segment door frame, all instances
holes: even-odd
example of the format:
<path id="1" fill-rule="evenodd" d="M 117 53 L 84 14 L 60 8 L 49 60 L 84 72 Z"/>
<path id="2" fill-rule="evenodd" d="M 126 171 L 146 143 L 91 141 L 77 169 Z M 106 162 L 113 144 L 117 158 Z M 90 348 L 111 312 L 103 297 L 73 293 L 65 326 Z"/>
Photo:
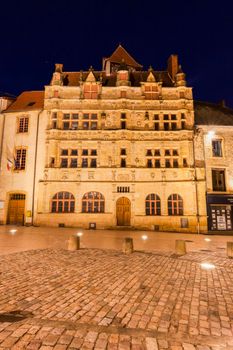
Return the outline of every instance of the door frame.
<path id="1" fill-rule="evenodd" d="M 116 226 L 131 226 L 132 214 L 132 209 L 131 211 L 132 205 L 131 201 L 128 197 L 124 196 L 120 196 L 122 197 L 118 197 L 116 200 L 116 206 L 115 204 L 116 215 L 115 213 L 116 221 Z M 121 199 L 123 198 L 127 199 L 127 200 L 129 204 L 130 217 L 129 218 L 129 224 L 122 225 L 118 225 L 117 209 L 117 205 L 119 200 Z"/>
<path id="2" fill-rule="evenodd" d="M 25 219 L 26 207 L 27 195 L 25 191 L 15 190 L 16 191 L 11 191 L 7 193 L 7 199 L 6 216 L 6 224 L 9 225 L 13 225 L 8 222 L 9 218 L 9 212 L 10 200 L 11 202 L 10 196 L 14 194 L 21 194 L 25 195 L 24 206 L 24 210 L 23 221 L 22 226 L 26 225 L 25 224 Z M 19 225 L 18 223 L 17 225 Z"/>

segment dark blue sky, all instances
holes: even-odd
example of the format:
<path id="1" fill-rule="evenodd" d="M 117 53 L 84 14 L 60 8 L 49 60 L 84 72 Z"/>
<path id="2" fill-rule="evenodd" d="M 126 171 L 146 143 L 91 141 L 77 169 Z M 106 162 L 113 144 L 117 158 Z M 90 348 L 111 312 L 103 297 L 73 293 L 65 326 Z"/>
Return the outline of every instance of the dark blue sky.
<path id="1" fill-rule="evenodd" d="M 230 0 L 218 2 L 208 0 L 162 1 L 148 1 L 128 0 L 122 1 L 102 0 L 96 1 L 92 0 L 40 1 L 34 0 L 28 1 L 5 1 L 1 3 L 0 27 L 1 31 L 0 78 L 0 90 L 14 94 L 18 94 L 24 90 L 36 90 L 41 89 L 49 82 L 56 62 L 63 63 L 66 71 L 85 70 L 91 65 L 96 69 L 101 69 L 102 56 L 109 56 L 120 42 L 146 70 L 150 64 L 156 69 L 162 69 L 166 67 L 167 59 L 171 53 L 177 53 L 181 64 L 187 76 L 188 84 L 194 87 L 194 95 L 196 99 L 215 102 L 225 99 L 227 104 L 233 108 L 233 11 Z"/>

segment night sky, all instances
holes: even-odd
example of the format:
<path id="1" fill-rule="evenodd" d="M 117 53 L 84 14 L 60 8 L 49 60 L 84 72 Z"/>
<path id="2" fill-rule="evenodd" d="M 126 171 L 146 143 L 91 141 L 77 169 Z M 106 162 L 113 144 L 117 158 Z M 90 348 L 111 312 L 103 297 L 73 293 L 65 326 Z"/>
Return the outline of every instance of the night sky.
<path id="1" fill-rule="evenodd" d="M 34 1 L 8 1 L 1 1 L 0 12 L 1 43 L 0 66 L 0 90 L 16 95 L 25 90 L 42 90 L 43 86 L 49 83 L 55 63 L 63 63 L 65 71 L 73 71 L 86 70 L 92 65 L 96 70 L 101 69 L 102 57 L 111 55 L 120 42 L 147 71 L 150 64 L 156 70 L 166 69 L 167 59 L 171 53 L 179 54 L 179 60 L 187 77 L 188 85 L 194 87 L 194 98 L 204 101 L 218 102 L 224 98 L 227 105 L 233 107 L 233 12 L 231 6 L 231 1 L 216 2 L 208 0 L 164 1 L 149 1 L 127 0 L 123 1 L 103 0 L 96 1 L 92 0 Z"/>

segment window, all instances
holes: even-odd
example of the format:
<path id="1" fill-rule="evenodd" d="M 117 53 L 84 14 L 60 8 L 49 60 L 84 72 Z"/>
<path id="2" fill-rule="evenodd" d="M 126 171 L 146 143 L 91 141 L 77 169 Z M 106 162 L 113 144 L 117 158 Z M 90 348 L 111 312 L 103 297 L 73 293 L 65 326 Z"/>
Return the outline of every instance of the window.
<path id="1" fill-rule="evenodd" d="M 119 80 L 128 80 L 128 73 L 126 72 L 119 72 L 118 74 Z"/>
<path id="2" fill-rule="evenodd" d="M 181 121 L 181 129 L 185 129 L 185 121 Z"/>
<path id="3" fill-rule="evenodd" d="M 96 168 L 97 166 L 97 150 L 95 149 L 87 150 L 89 149 L 83 149 L 82 152 L 82 157 L 81 164 L 82 168 L 88 168 L 86 167 Z"/>
<path id="4" fill-rule="evenodd" d="M 67 113 L 63 114 L 63 129 L 66 130 L 78 130 L 78 114 L 76 113 L 74 114 Z"/>
<path id="5" fill-rule="evenodd" d="M 118 186 L 117 188 L 117 192 L 123 193 L 122 192 L 124 193 L 127 192 L 130 192 L 130 187 L 126 186 L 128 187 Z"/>
<path id="6" fill-rule="evenodd" d="M 163 117 L 164 120 L 169 120 L 169 115 L 165 114 Z"/>
<path id="7" fill-rule="evenodd" d="M 161 202 L 159 196 L 155 194 L 149 194 L 146 198 L 145 205 L 146 203 L 146 215 L 161 215 Z"/>
<path id="8" fill-rule="evenodd" d="M 121 155 L 126 155 L 126 149 L 121 149 Z"/>
<path id="9" fill-rule="evenodd" d="M 171 194 L 168 198 L 168 215 L 183 215 L 183 200 L 181 196 L 177 194 Z"/>
<path id="10" fill-rule="evenodd" d="M 154 115 L 154 120 L 159 120 L 159 115 L 157 114 Z"/>
<path id="11" fill-rule="evenodd" d="M 121 113 L 121 119 L 126 119 L 126 113 Z"/>
<path id="12" fill-rule="evenodd" d="M 120 94 L 121 98 L 126 98 L 126 91 L 121 91 L 121 96 Z"/>
<path id="13" fill-rule="evenodd" d="M 97 84 L 85 84 L 84 87 L 84 98 L 87 99 L 97 99 L 98 95 L 98 88 Z"/>
<path id="14" fill-rule="evenodd" d="M 171 116 L 171 120 L 176 120 L 177 118 L 177 116 L 173 114 Z"/>
<path id="15" fill-rule="evenodd" d="M 84 113 L 83 115 L 82 126 L 84 130 L 96 130 L 98 125 L 98 118 L 97 114 L 93 113 L 92 114 Z"/>
<path id="16" fill-rule="evenodd" d="M 152 156 L 152 150 L 149 149 L 148 151 L 147 149 L 146 156 Z"/>
<path id="17" fill-rule="evenodd" d="M 183 158 L 183 167 L 187 167 L 188 166 L 187 161 L 187 159 L 185 158 Z"/>
<path id="18" fill-rule="evenodd" d="M 160 161 L 161 160 L 157 159 L 155 161 L 155 168 L 160 168 Z"/>
<path id="19" fill-rule="evenodd" d="M 154 152 L 155 157 L 156 156 L 160 156 L 160 150 L 158 149 L 157 148 Z"/>
<path id="20" fill-rule="evenodd" d="M 17 132 L 20 133 L 24 133 L 28 132 L 29 118 L 27 117 L 22 117 L 18 119 L 18 125 Z"/>
<path id="21" fill-rule="evenodd" d="M 177 123 L 171 123 L 171 128 L 172 130 L 176 130 L 177 128 Z"/>
<path id="22" fill-rule="evenodd" d="M 145 98 L 148 99 L 154 99 L 158 97 L 158 90 L 157 86 L 149 85 L 145 85 Z"/>
<path id="23" fill-rule="evenodd" d="M 226 191 L 225 182 L 225 170 L 213 169 L 212 171 L 212 175 L 213 191 Z"/>
<path id="24" fill-rule="evenodd" d="M 168 159 L 166 159 L 165 162 L 165 166 L 166 168 L 170 168 L 171 166 L 170 160 Z"/>
<path id="25" fill-rule="evenodd" d="M 53 112 L 51 117 L 52 121 L 52 129 L 56 129 L 57 127 L 57 112 Z"/>
<path id="26" fill-rule="evenodd" d="M 121 167 L 126 167 L 126 159 L 122 158 L 121 161 Z"/>
<path id="27" fill-rule="evenodd" d="M 222 157 L 222 140 L 213 140 L 212 143 L 212 151 L 213 157 Z"/>
<path id="28" fill-rule="evenodd" d="M 66 149 L 61 149 L 60 166 L 62 168 L 66 168 L 70 167 L 71 168 L 77 168 L 78 166 L 78 150 L 76 149 L 70 149 L 72 150 Z"/>
<path id="29" fill-rule="evenodd" d="M 15 159 L 15 165 L 14 170 L 25 170 L 26 164 L 26 156 L 27 150 L 24 148 L 17 148 L 15 154 L 16 154 Z"/>
<path id="30" fill-rule="evenodd" d="M 121 129 L 126 129 L 126 121 L 121 121 Z"/>
<path id="31" fill-rule="evenodd" d="M 157 122 L 158 123 L 154 123 L 154 130 L 158 131 L 159 129 L 159 123 Z"/>
<path id="32" fill-rule="evenodd" d="M 169 123 L 164 123 L 164 130 L 168 131 L 169 129 Z"/>
<path id="33" fill-rule="evenodd" d="M 74 195 L 68 192 L 60 192 L 55 194 L 52 200 L 51 212 L 54 213 L 63 213 L 74 212 L 75 206 L 75 200 Z"/>
<path id="34" fill-rule="evenodd" d="M 170 150 L 166 149 L 165 152 L 165 156 L 170 156 Z"/>
<path id="35" fill-rule="evenodd" d="M 153 166 L 152 159 L 148 159 L 147 162 L 147 166 L 148 168 L 152 168 Z"/>
<path id="36" fill-rule="evenodd" d="M 104 212 L 104 205 L 105 203 L 104 198 L 102 194 L 98 192 L 88 192 L 83 196 L 82 203 L 82 212 L 85 213 L 100 213 Z"/>

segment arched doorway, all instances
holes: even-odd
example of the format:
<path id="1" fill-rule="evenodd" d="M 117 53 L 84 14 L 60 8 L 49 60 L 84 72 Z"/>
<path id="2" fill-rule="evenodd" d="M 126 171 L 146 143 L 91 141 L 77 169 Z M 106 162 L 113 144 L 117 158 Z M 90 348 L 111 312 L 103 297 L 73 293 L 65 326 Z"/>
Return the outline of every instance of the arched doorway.
<path id="1" fill-rule="evenodd" d="M 9 224 L 17 224 L 22 225 L 24 224 L 25 206 L 25 200 L 26 196 L 25 194 L 17 193 L 12 193 L 14 194 L 10 194 L 8 209 L 8 213 L 7 222 Z"/>
<path id="2" fill-rule="evenodd" d="M 131 203 L 129 199 L 125 197 L 122 197 L 118 199 L 116 203 L 116 209 L 117 225 L 120 226 L 130 226 L 131 212 Z"/>

